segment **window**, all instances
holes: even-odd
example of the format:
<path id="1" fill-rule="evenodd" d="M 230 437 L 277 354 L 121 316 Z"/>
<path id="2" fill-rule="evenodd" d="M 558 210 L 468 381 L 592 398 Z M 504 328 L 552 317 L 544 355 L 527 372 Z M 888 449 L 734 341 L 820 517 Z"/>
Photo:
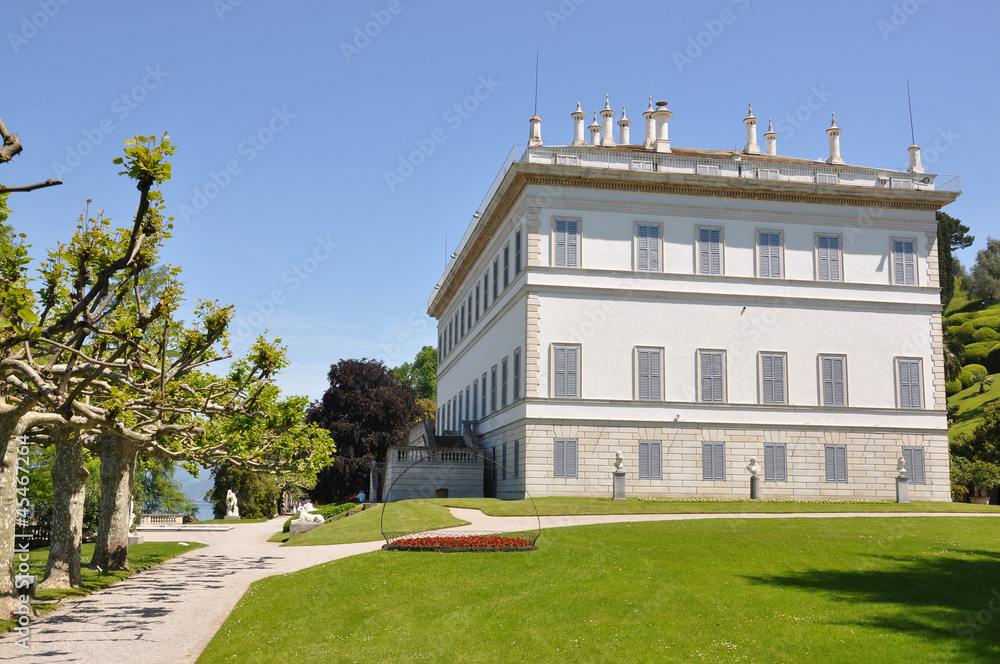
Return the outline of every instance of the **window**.
<path id="1" fill-rule="evenodd" d="M 709 275 L 721 275 L 721 229 L 715 229 L 703 228 L 698 230 L 698 244 L 699 264 L 698 273 Z"/>
<path id="2" fill-rule="evenodd" d="M 491 450 L 492 462 L 490 466 L 491 476 L 491 480 L 495 485 L 497 473 L 497 449 L 495 445 Z"/>
<path id="3" fill-rule="evenodd" d="M 513 354 L 513 365 L 512 388 L 513 386 L 512 395 L 513 395 L 512 400 L 516 402 L 520 399 L 520 365 L 521 353 L 520 349 L 516 349 Z"/>
<path id="4" fill-rule="evenodd" d="M 759 259 L 760 269 L 759 276 L 763 278 L 782 278 L 781 259 L 781 233 L 775 232 L 764 232 L 762 231 L 758 233 L 759 245 Z"/>
<path id="5" fill-rule="evenodd" d="M 724 402 L 725 398 L 724 389 L 724 351 L 699 351 L 701 386 L 701 402 Z"/>
<path id="6" fill-rule="evenodd" d="M 704 442 L 702 448 L 703 476 L 703 480 L 708 481 L 725 481 L 725 443 Z"/>
<path id="7" fill-rule="evenodd" d="M 450 431 L 451 421 L 451 401 L 446 402 L 445 423 L 444 428 Z"/>
<path id="8" fill-rule="evenodd" d="M 842 445 L 825 445 L 825 460 L 826 482 L 831 483 L 847 483 L 846 451 L 846 446 Z"/>
<path id="9" fill-rule="evenodd" d="M 661 441 L 639 441 L 639 479 L 662 479 L 661 458 Z"/>
<path id="10" fill-rule="evenodd" d="M 506 407 L 507 403 L 508 387 L 508 358 L 504 357 L 501 363 L 501 407 Z"/>
<path id="11" fill-rule="evenodd" d="M 465 337 L 465 324 L 466 320 L 465 313 L 466 311 L 464 303 L 461 307 L 460 324 L 460 339 Z"/>
<path id="12" fill-rule="evenodd" d="M 553 476 L 556 478 L 577 478 L 577 439 L 554 439 L 554 455 Z"/>
<path id="13" fill-rule="evenodd" d="M 578 221 L 574 220 L 564 220 L 560 219 L 556 221 L 555 246 L 555 265 L 558 267 L 578 267 Z"/>
<path id="14" fill-rule="evenodd" d="M 472 297 L 471 292 L 468 297 L 467 305 L 468 319 L 468 329 L 471 331 L 473 324 L 472 301 Z"/>
<path id="15" fill-rule="evenodd" d="M 465 392 L 465 420 L 470 420 L 470 388 L 471 387 L 467 386 Z"/>
<path id="16" fill-rule="evenodd" d="M 717 165 L 712 165 L 698 164 L 696 167 L 696 173 L 699 175 L 705 175 L 718 176 L 719 172 L 719 169 Z"/>
<path id="17" fill-rule="evenodd" d="M 443 334 L 439 333 L 438 352 L 438 360 L 439 364 L 441 362 L 443 358 L 442 343 L 442 335 Z"/>
<path id="18" fill-rule="evenodd" d="M 454 336 L 453 331 L 453 326 L 452 322 L 449 322 L 448 327 L 448 350 L 449 354 L 453 346 L 454 342 L 453 340 Z"/>
<path id="19" fill-rule="evenodd" d="M 477 378 L 473 383 L 472 398 L 472 420 L 478 420 L 478 412 L 479 390 L 479 382 Z"/>
<path id="20" fill-rule="evenodd" d="M 499 295 L 499 259 L 494 259 L 493 264 L 493 278 L 492 283 L 493 287 L 492 296 L 494 302 L 496 301 Z"/>
<path id="21" fill-rule="evenodd" d="M 480 287 L 477 283 L 475 290 L 475 319 L 478 323 L 480 316 Z"/>
<path id="22" fill-rule="evenodd" d="M 637 271 L 643 271 L 660 272 L 660 229 L 659 225 L 639 224 L 637 228 Z"/>
<path id="23" fill-rule="evenodd" d="M 483 418 L 485 418 L 488 412 L 487 409 L 487 374 L 483 372 L 481 380 L 482 389 L 481 406 L 481 413 Z"/>
<path id="24" fill-rule="evenodd" d="M 839 184 L 839 175 L 836 173 L 816 173 L 816 184 Z"/>
<path id="25" fill-rule="evenodd" d="M 786 444 L 765 444 L 764 449 L 764 481 L 787 482 L 786 456 Z"/>
<path id="26" fill-rule="evenodd" d="M 522 233 L 519 229 L 515 234 L 515 275 L 519 274 L 522 268 L 522 251 L 521 247 L 522 237 Z"/>
<path id="27" fill-rule="evenodd" d="M 504 246 L 503 251 L 503 288 L 506 289 L 509 284 L 509 268 L 510 248 L 509 244 Z"/>
<path id="28" fill-rule="evenodd" d="M 490 404 L 491 412 L 495 412 L 497 409 L 497 367 L 495 364 L 491 369 Z"/>
<path id="29" fill-rule="evenodd" d="M 661 400 L 661 365 L 662 349 L 645 349 L 641 348 L 637 350 L 638 394 L 638 400 L 650 400 L 657 401 Z"/>
<path id="30" fill-rule="evenodd" d="M 841 255 L 840 236 L 835 236 L 819 235 L 817 238 L 817 278 L 821 281 L 841 281 Z"/>
<path id="31" fill-rule="evenodd" d="M 845 395 L 845 358 L 841 356 L 821 356 L 822 380 L 822 406 L 844 406 L 846 402 Z"/>
<path id="32" fill-rule="evenodd" d="M 505 481 L 507 474 L 507 443 L 503 443 L 501 447 L 501 479 Z"/>
<path id="33" fill-rule="evenodd" d="M 554 397 L 578 398 L 578 372 L 579 346 L 555 345 L 554 350 Z"/>
<path id="34" fill-rule="evenodd" d="M 462 412 L 463 400 L 461 390 L 457 396 L 456 421 L 456 431 L 461 432 Z"/>
<path id="35" fill-rule="evenodd" d="M 924 448 L 920 447 L 903 447 L 902 454 L 909 479 L 908 484 L 925 484 Z"/>
<path id="36" fill-rule="evenodd" d="M 920 367 L 921 363 L 919 359 L 913 359 L 897 358 L 897 365 L 899 404 L 899 408 L 911 408 L 918 409 L 922 407 L 920 379 Z"/>
<path id="37" fill-rule="evenodd" d="M 440 435 L 443 430 L 443 406 L 437 409 L 436 428 L 436 433 Z"/>
<path id="38" fill-rule="evenodd" d="M 913 240 L 893 240 L 894 283 L 898 285 L 916 285 L 916 266 L 915 243 Z"/>
<path id="39" fill-rule="evenodd" d="M 489 303 L 489 282 L 488 271 L 483 277 L 483 311 L 485 312 L 488 307 Z"/>
<path id="40" fill-rule="evenodd" d="M 520 450 L 519 440 L 515 440 L 513 447 L 513 460 L 512 473 L 514 477 L 519 477 L 519 472 Z"/>
<path id="41" fill-rule="evenodd" d="M 761 403 L 771 405 L 786 403 L 785 393 L 786 357 L 781 353 L 761 353 Z"/>

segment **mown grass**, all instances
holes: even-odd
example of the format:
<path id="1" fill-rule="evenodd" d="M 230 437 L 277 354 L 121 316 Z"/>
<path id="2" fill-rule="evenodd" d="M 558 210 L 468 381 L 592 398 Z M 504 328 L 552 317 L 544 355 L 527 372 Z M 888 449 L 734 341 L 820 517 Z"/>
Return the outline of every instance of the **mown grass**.
<path id="1" fill-rule="evenodd" d="M 996 381 L 994 385 L 987 387 L 983 394 L 979 394 L 979 385 L 974 385 L 948 398 L 949 405 L 958 405 L 958 412 L 954 421 L 949 428 L 949 438 L 953 440 L 955 435 L 959 433 L 967 433 L 971 434 L 980 422 L 986 407 L 1000 397 L 1000 374 L 991 374 Z"/>
<path id="2" fill-rule="evenodd" d="M 433 662 L 869 662 L 1000 662 L 1000 615 L 990 609 L 1000 585 L 1000 540 L 994 519 L 910 518 L 727 520 L 616 524 L 547 530 L 534 553 L 433 553 L 373 552 L 254 583 L 198 660 L 206 664 L 225 661 L 310 662 L 351 661 Z"/>
<path id="3" fill-rule="evenodd" d="M 382 539 L 382 511 L 386 509 L 384 526 L 387 531 L 400 532 L 408 532 L 464 525 L 468 523 L 452 516 L 446 507 L 427 500 L 408 500 L 378 506 L 323 525 L 287 541 L 286 546 L 321 545 L 376 541 Z M 271 541 L 275 541 L 278 536 L 272 536 Z"/>
<path id="4" fill-rule="evenodd" d="M 128 547 L 128 559 L 132 572 L 120 571 L 100 571 L 86 567 L 82 569 L 82 586 L 77 588 L 61 589 L 42 589 L 37 591 L 36 600 L 31 606 L 42 615 L 61 607 L 59 601 L 64 599 L 84 596 L 107 587 L 138 572 L 148 569 L 186 551 L 207 546 L 200 543 L 192 542 L 182 545 L 176 542 L 146 542 Z M 29 555 L 30 574 L 37 576 L 40 584 L 46 567 L 49 548 L 33 549 Z M 85 565 L 93 555 L 94 544 L 83 544 L 82 549 L 82 558 Z M 0 621 L 0 632 L 7 632 L 16 625 L 13 620 Z"/>

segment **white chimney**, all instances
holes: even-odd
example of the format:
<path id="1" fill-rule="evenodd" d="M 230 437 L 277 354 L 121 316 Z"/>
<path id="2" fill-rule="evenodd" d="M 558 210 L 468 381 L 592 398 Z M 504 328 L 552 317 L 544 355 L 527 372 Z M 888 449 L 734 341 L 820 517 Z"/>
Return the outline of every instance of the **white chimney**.
<path id="1" fill-rule="evenodd" d="M 752 104 L 747 106 L 749 106 L 748 115 L 744 120 L 746 127 L 747 143 L 744 149 L 744 153 L 749 154 L 760 154 L 760 147 L 757 141 L 756 129 L 757 119 L 752 112 Z"/>
<path id="2" fill-rule="evenodd" d="M 835 125 L 835 114 L 832 114 L 832 122 L 830 127 L 826 131 L 829 137 L 830 156 L 826 163 L 838 165 L 845 164 L 840 152 L 840 137 L 841 129 Z"/>
<path id="3" fill-rule="evenodd" d="M 596 111 L 594 111 L 593 122 L 589 127 L 590 135 L 590 146 L 601 146 L 601 126 L 596 119 Z"/>
<path id="4" fill-rule="evenodd" d="M 650 95 L 648 110 L 643 113 L 643 116 L 646 120 L 646 133 L 644 143 L 643 145 L 644 149 L 653 149 L 655 145 L 655 122 L 653 118 L 654 109 L 651 96 Z"/>
<path id="5" fill-rule="evenodd" d="M 624 105 L 623 108 L 622 119 L 618 121 L 619 133 L 619 141 L 621 145 L 630 145 L 630 138 L 629 127 L 631 123 L 626 116 Z"/>
<path id="6" fill-rule="evenodd" d="M 585 134 L 585 120 L 586 114 L 582 111 L 580 103 L 578 101 L 578 108 L 571 116 L 574 120 L 574 139 L 572 145 L 575 146 L 581 146 L 586 145 Z"/>
<path id="7" fill-rule="evenodd" d="M 605 108 L 601 113 L 603 121 L 603 137 L 601 143 L 602 146 L 614 146 L 615 142 L 613 130 L 613 119 L 615 112 L 611 109 L 608 95 L 606 95 L 606 104 Z"/>
<path id="8" fill-rule="evenodd" d="M 908 148 L 909 154 L 909 167 L 908 171 L 914 173 L 925 173 L 921 161 L 920 149 L 918 145 L 914 144 Z"/>
<path id="9" fill-rule="evenodd" d="M 653 113 L 653 118 L 655 122 L 656 133 L 655 152 L 670 153 L 670 142 L 668 136 L 668 121 L 672 116 L 672 112 L 668 110 L 666 101 L 658 101 L 656 104 L 657 108 Z"/>
<path id="10" fill-rule="evenodd" d="M 769 155 L 776 155 L 776 142 L 778 135 L 773 129 L 773 127 L 770 117 L 768 131 L 764 135 L 766 142 L 766 153 Z"/>
<path id="11" fill-rule="evenodd" d="M 529 119 L 529 135 L 528 146 L 542 146 L 542 141 L 540 133 L 541 124 L 541 120 L 536 114 Z"/>

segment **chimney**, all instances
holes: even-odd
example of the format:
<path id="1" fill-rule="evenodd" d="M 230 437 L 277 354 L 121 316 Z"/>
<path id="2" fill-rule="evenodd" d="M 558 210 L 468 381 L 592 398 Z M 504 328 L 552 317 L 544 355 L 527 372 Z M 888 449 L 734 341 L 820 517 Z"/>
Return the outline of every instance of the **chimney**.
<path id="1" fill-rule="evenodd" d="M 621 120 L 618 121 L 619 133 L 619 141 L 621 145 L 630 145 L 630 140 L 629 127 L 631 122 L 627 119 L 624 106 Z"/>
<path id="2" fill-rule="evenodd" d="M 749 154 L 760 154 L 760 147 L 757 141 L 756 126 L 758 119 L 752 114 L 752 103 L 748 107 L 748 115 L 744 120 L 746 127 L 747 143 L 744 149 L 744 153 Z"/>
<path id="3" fill-rule="evenodd" d="M 844 161 L 840 153 L 840 134 L 842 130 L 836 126 L 835 119 L 835 114 L 832 114 L 832 119 L 831 126 L 826 131 L 829 137 L 830 156 L 826 163 L 834 165 L 843 165 Z"/>
<path id="4" fill-rule="evenodd" d="M 658 101 L 656 104 L 657 108 L 653 113 L 653 119 L 655 123 L 656 132 L 655 151 L 663 153 L 670 153 L 670 142 L 668 136 L 668 121 L 672 116 L 672 112 L 668 110 L 666 101 Z"/>
<path id="5" fill-rule="evenodd" d="M 653 118 L 653 114 L 654 112 L 652 99 L 650 95 L 648 110 L 643 113 L 643 116 L 646 120 L 646 133 L 645 140 L 643 145 L 644 149 L 652 149 L 655 145 L 655 122 Z"/>
<path id="6" fill-rule="evenodd" d="M 542 141 L 540 133 L 541 129 L 541 120 L 536 114 L 529 119 L 529 135 L 528 146 L 542 146 Z"/>
<path id="7" fill-rule="evenodd" d="M 586 114 L 582 111 L 580 103 L 578 101 L 578 108 L 571 116 L 574 120 L 574 139 L 572 145 L 575 146 L 581 146 L 586 145 L 585 134 L 585 120 Z"/>
<path id="8" fill-rule="evenodd" d="M 611 109 L 608 95 L 606 95 L 606 104 L 605 108 L 601 113 L 603 121 L 603 138 L 601 142 L 601 146 L 614 146 L 615 142 L 613 130 L 613 119 L 615 112 Z"/>
<path id="9" fill-rule="evenodd" d="M 601 146 L 601 126 L 596 119 L 596 111 L 594 111 L 593 122 L 589 127 L 590 135 L 590 146 Z"/>
<path id="10" fill-rule="evenodd" d="M 766 153 L 769 155 L 776 155 L 776 143 L 778 135 L 773 129 L 773 127 L 770 117 L 769 122 L 768 132 L 763 135 L 766 141 Z"/>
<path id="11" fill-rule="evenodd" d="M 914 173 L 925 173 L 921 162 L 920 149 L 918 145 L 914 144 L 908 148 L 909 154 L 909 167 L 908 171 Z"/>

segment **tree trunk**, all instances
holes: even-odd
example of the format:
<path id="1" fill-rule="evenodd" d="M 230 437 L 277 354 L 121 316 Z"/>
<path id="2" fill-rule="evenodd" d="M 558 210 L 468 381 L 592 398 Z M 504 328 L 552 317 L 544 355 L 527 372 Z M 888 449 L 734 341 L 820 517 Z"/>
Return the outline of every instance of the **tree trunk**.
<path id="1" fill-rule="evenodd" d="M 55 433 L 56 454 L 51 474 L 54 494 L 50 547 L 45 575 L 41 588 L 62 588 L 79 587 L 81 583 L 81 560 L 82 530 L 86 479 L 89 473 L 84 466 L 82 442 L 77 431 Z"/>
<path id="2" fill-rule="evenodd" d="M 12 426 L 0 426 L 0 447 L 3 453 L 0 457 L 0 558 L 3 562 L 0 568 L 0 619 L 7 619 L 19 605 L 18 594 L 15 584 L 16 547 L 21 545 L 15 543 L 15 527 L 17 515 L 17 480 L 16 463 L 18 448 L 18 442 L 13 436 Z"/>
<path id="3" fill-rule="evenodd" d="M 133 492 L 134 473 L 138 448 L 122 439 L 108 436 L 101 436 L 95 445 L 101 460 L 100 473 L 102 491 L 101 496 L 98 536 L 90 567 L 106 570 L 129 570 L 127 557 L 128 549 L 128 536 L 133 518 L 131 507 Z"/>

